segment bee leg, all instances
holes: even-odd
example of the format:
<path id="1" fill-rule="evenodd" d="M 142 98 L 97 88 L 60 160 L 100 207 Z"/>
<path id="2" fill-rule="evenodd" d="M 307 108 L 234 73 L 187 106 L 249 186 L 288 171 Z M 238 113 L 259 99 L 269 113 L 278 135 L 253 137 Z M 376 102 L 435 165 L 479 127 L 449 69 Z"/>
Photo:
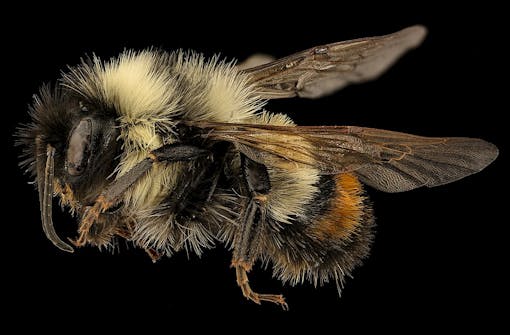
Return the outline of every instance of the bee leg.
<path id="1" fill-rule="evenodd" d="M 132 239 L 132 231 L 134 226 L 134 222 L 131 221 L 124 224 L 124 226 L 119 228 L 118 227 L 114 234 L 126 240 L 129 241 Z M 148 254 L 154 264 L 155 263 L 163 256 L 153 248 L 149 248 L 138 245 L 140 247 Z"/>
<path id="2" fill-rule="evenodd" d="M 244 297 L 258 304 L 262 301 L 272 302 L 280 305 L 284 310 L 288 310 L 288 306 L 282 294 L 260 294 L 253 291 L 249 283 L 247 274 L 251 269 L 255 258 L 255 254 L 254 250 L 258 247 L 254 244 L 258 242 L 261 230 L 253 227 L 254 218 L 258 209 L 254 201 L 250 201 L 250 202 L 244 216 L 246 218 L 245 223 L 242 227 L 238 236 L 236 236 L 236 241 L 240 241 L 234 246 L 234 256 L 232 261 L 232 265 L 236 270 L 236 274 L 237 284 L 241 289 Z M 261 215 L 261 219 L 265 219 L 264 215 Z"/>
<path id="3" fill-rule="evenodd" d="M 161 254 L 154 249 L 152 248 L 144 248 L 145 251 L 151 259 L 152 262 L 155 263 L 162 257 L 162 254 Z"/>
<path id="4" fill-rule="evenodd" d="M 116 203 L 122 194 L 152 167 L 154 160 L 151 158 L 146 158 L 122 176 L 116 180 L 103 192 L 99 196 L 96 200 L 93 206 L 86 207 L 81 219 L 78 231 L 79 235 L 79 238 L 73 242 L 75 246 L 79 247 L 85 245 L 87 241 L 87 235 L 94 222 L 96 222 L 99 217 L 99 215 L 108 209 Z"/>
<path id="5" fill-rule="evenodd" d="M 91 227 L 98 218 L 100 214 L 116 204 L 124 193 L 129 188 L 152 167 L 155 162 L 191 161 L 204 156 L 210 156 L 210 151 L 193 146 L 179 143 L 175 143 L 162 146 L 149 154 L 148 157 L 140 162 L 126 173 L 118 178 L 103 191 L 96 200 L 93 206 L 88 206 L 85 210 L 78 230 L 79 236 L 77 240 L 73 241 L 74 245 L 78 247 L 83 246 L 87 241 L 87 234 Z"/>
<path id="6" fill-rule="evenodd" d="M 226 160 L 226 153 L 229 147 L 225 146 L 224 147 L 220 149 L 220 156 L 221 158 L 219 162 L 215 162 L 215 166 L 209 192 L 204 202 L 205 203 L 206 203 L 210 202 L 216 190 L 218 183 L 219 180 L 225 166 Z"/>
<path id="7" fill-rule="evenodd" d="M 288 306 L 283 295 L 267 294 L 261 294 L 253 292 L 250 286 L 247 274 L 247 270 L 242 266 L 236 266 L 236 276 L 238 285 L 241 289 L 244 296 L 248 299 L 258 304 L 262 301 L 266 301 L 274 303 L 280 305 L 284 310 L 288 310 Z"/>
<path id="8" fill-rule="evenodd" d="M 211 149 L 213 159 L 198 160 L 194 167 L 186 178 L 181 180 L 181 181 L 175 189 L 178 190 L 173 192 L 168 200 L 168 208 L 170 209 L 177 215 L 184 211 L 190 205 L 190 195 L 198 193 L 205 188 L 210 189 L 199 199 L 195 199 L 195 203 L 200 203 L 205 204 L 209 202 L 215 193 L 217 185 L 223 171 L 226 159 L 225 155 L 230 145 L 221 144 L 221 143 Z"/>
<path id="9" fill-rule="evenodd" d="M 268 301 L 278 304 L 286 311 L 288 308 L 283 295 L 269 294 L 260 294 L 253 291 L 250 286 L 247 274 L 250 270 L 260 251 L 261 245 L 261 235 L 265 227 L 267 208 L 267 194 L 270 190 L 270 182 L 266 167 L 241 154 L 241 162 L 245 184 L 243 188 L 248 195 L 246 203 L 241 216 L 240 227 L 234 238 L 234 248 L 232 265 L 236 270 L 236 276 L 238 285 L 241 289 L 244 296 L 248 299 L 258 304 L 262 301 Z"/>

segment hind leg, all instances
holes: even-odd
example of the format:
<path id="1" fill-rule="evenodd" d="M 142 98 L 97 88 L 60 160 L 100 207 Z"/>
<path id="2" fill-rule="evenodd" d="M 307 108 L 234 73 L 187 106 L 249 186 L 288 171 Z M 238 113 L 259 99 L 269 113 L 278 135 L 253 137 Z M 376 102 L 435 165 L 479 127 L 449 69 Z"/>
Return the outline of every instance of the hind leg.
<path id="1" fill-rule="evenodd" d="M 266 224 L 267 200 L 267 194 L 270 189 L 269 177 L 265 166 L 261 164 L 257 163 L 242 155 L 241 160 L 245 185 L 241 188 L 246 195 L 246 200 L 240 220 L 239 230 L 235 233 L 232 265 L 236 270 L 237 283 L 246 298 L 258 304 L 262 301 L 269 301 L 280 305 L 287 311 L 288 307 L 283 296 L 275 294 L 261 294 L 254 292 L 249 284 L 247 272 L 249 272 L 260 251 L 261 234 Z"/>

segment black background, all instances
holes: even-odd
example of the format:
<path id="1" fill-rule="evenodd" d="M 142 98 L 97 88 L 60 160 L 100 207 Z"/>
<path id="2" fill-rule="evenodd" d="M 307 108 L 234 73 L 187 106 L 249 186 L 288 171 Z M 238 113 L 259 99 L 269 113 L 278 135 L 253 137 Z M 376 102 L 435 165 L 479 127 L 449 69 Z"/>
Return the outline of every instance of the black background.
<path id="1" fill-rule="evenodd" d="M 379 8 L 363 4 L 356 8 L 317 2 L 302 10 L 296 2 L 280 11 L 254 3 L 243 9 L 229 8 L 234 14 L 219 13 L 221 8 L 204 8 L 197 4 L 180 11 L 139 4 L 128 13 L 106 11 L 101 7 L 83 6 L 78 9 L 29 8 L 4 14 L 14 19 L 11 25 L 3 27 L 3 98 L 3 186 L 2 253 L 4 293 L 10 314 L 32 320 L 38 316 L 46 317 L 42 324 L 56 329 L 65 322 L 77 328 L 98 329 L 98 324 L 164 326 L 171 332 L 175 324 L 200 327 L 205 316 L 215 316 L 215 327 L 232 328 L 237 318 L 250 327 L 288 326 L 347 329 L 374 326 L 378 329 L 452 329 L 497 326 L 504 309 L 496 306 L 507 301 L 504 270 L 507 265 L 503 201 L 506 197 L 505 157 L 507 153 L 503 117 L 508 108 L 500 79 L 506 80 L 501 45 L 504 41 L 503 22 L 498 19 L 498 9 L 485 4 L 484 8 L 445 8 L 415 3 L 407 7 L 395 6 Z M 90 248 L 79 249 L 73 254 L 64 254 L 46 240 L 40 226 L 37 195 L 19 170 L 12 135 L 17 124 L 29 121 L 26 111 L 32 95 L 42 83 L 53 81 L 67 64 L 73 65 L 87 52 L 108 58 L 127 48 L 161 47 L 167 50 L 179 48 L 194 49 L 210 56 L 218 52 L 227 57 L 242 59 L 258 51 L 280 57 L 315 45 L 347 39 L 390 33 L 417 23 L 427 25 L 429 33 L 424 45 L 403 58 L 394 68 L 377 81 L 347 88 L 333 96 L 318 100 L 286 100 L 271 102 L 268 107 L 271 111 L 289 113 L 300 125 L 357 125 L 389 129 L 431 136 L 467 136 L 484 138 L 498 145 L 501 151 L 499 160 L 482 173 L 447 186 L 398 194 L 385 194 L 368 189 L 374 202 L 378 225 L 376 239 L 371 256 L 346 284 L 342 297 L 338 298 L 334 284 L 315 289 L 310 284 L 284 288 L 266 271 L 256 267 L 251 276 L 253 286 L 257 291 L 285 294 L 291 312 L 282 312 L 279 307 L 268 304 L 258 306 L 245 300 L 236 285 L 234 271 L 229 268 L 230 254 L 220 246 L 199 258 L 182 253 L 153 265 L 143 252 L 132 249 L 113 255 Z M 74 236 L 76 225 L 66 214 L 55 213 L 55 223 L 61 236 Z M 184 323 L 186 316 L 196 321 Z"/>

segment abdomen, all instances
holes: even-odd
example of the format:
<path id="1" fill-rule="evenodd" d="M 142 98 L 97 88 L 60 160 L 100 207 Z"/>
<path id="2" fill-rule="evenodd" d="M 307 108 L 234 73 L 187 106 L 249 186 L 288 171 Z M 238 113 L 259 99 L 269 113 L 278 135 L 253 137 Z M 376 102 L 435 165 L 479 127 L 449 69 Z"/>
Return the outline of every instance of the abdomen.
<path id="1" fill-rule="evenodd" d="M 370 204 L 364 193 L 362 185 L 354 174 L 346 173 L 335 175 L 321 175 L 315 186 L 319 190 L 305 207 L 304 215 L 295 218 L 291 224 L 280 224 L 281 230 L 270 232 L 275 236 L 265 239 L 266 259 L 274 264 L 274 275 L 283 281 L 293 284 L 302 282 L 306 279 L 316 284 L 327 282 L 332 279 L 339 283 L 368 255 L 373 236 L 374 221 Z"/>

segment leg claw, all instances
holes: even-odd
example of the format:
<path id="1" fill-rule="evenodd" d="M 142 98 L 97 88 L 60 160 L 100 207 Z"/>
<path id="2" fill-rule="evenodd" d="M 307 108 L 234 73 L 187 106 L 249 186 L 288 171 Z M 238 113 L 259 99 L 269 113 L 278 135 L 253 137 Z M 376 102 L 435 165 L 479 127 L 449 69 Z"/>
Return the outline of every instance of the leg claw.
<path id="1" fill-rule="evenodd" d="M 238 286 L 241 288 L 243 294 L 247 299 L 252 301 L 258 304 L 261 304 L 261 301 L 266 301 L 274 303 L 280 305 L 282 309 L 287 311 L 289 309 L 287 304 L 283 295 L 267 294 L 261 294 L 257 293 L 252 290 L 248 280 L 247 272 L 242 262 L 233 262 L 233 264 L 236 268 L 236 274 Z"/>

